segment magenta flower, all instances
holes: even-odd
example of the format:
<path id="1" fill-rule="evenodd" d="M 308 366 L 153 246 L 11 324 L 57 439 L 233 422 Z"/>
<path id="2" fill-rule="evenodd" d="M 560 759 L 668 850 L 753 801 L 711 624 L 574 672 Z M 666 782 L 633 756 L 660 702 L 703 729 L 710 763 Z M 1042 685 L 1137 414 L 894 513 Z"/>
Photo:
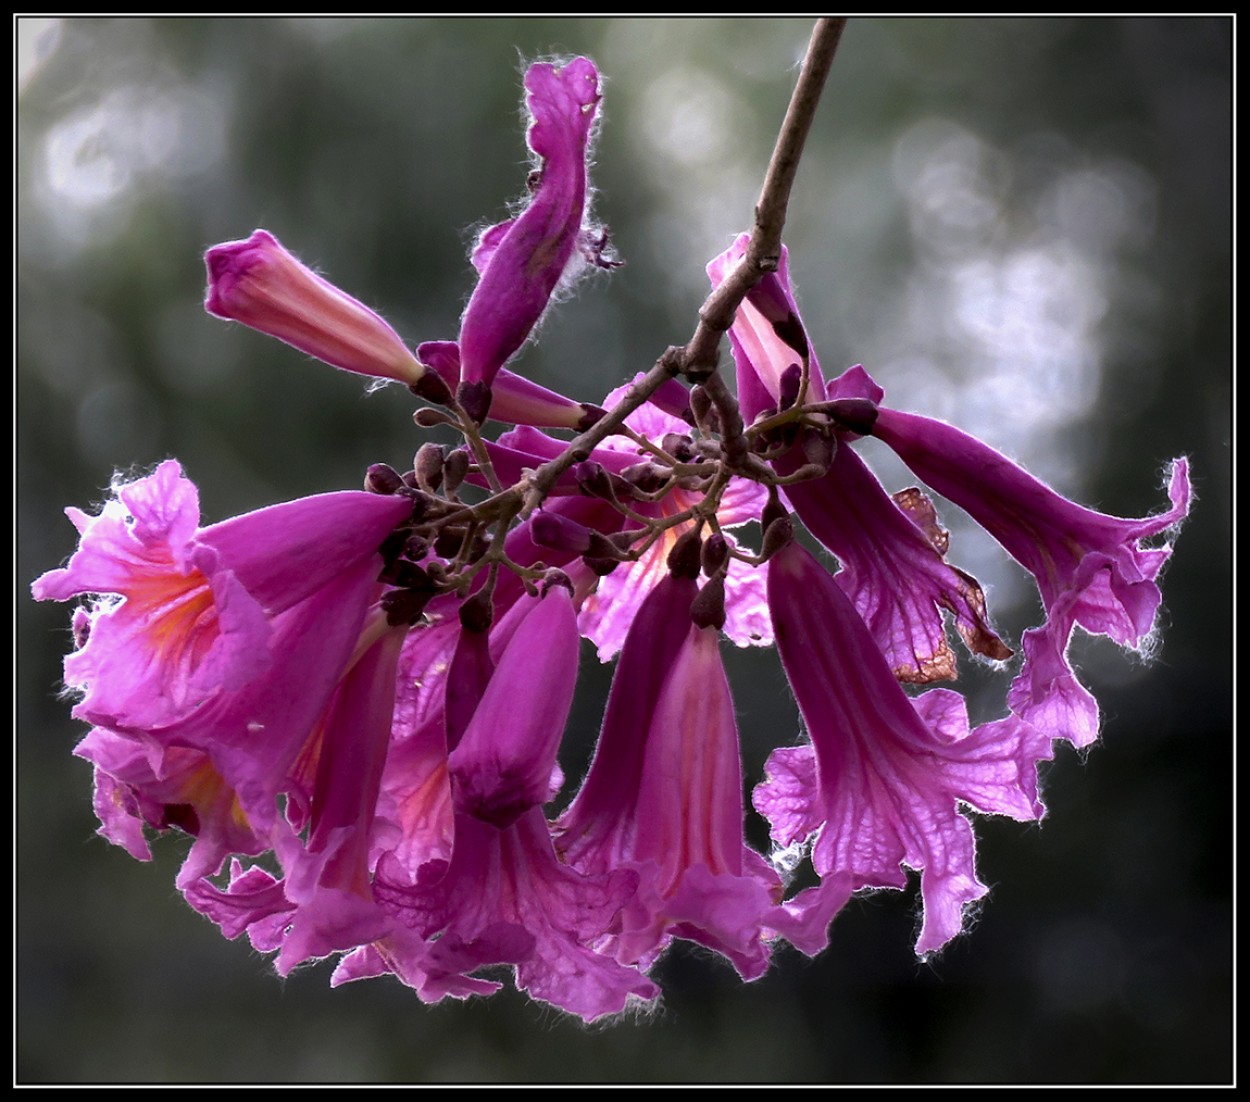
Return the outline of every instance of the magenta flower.
<path id="1" fill-rule="evenodd" d="M 561 585 L 553 585 L 542 598 L 524 598 L 512 611 L 518 623 L 499 625 L 510 636 L 463 733 L 451 749 L 449 767 L 457 808 L 498 827 L 506 827 L 527 810 L 551 799 L 551 779 L 575 688 L 579 643 L 571 593 Z"/>
<path id="2" fill-rule="evenodd" d="M 775 750 L 767 766 L 768 780 L 755 790 L 754 805 L 771 823 L 774 842 L 785 848 L 814 839 L 811 862 L 824 884 L 807 892 L 906 886 L 905 866 L 920 870 L 924 918 L 915 950 L 922 954 L 935 951 L 960 932 L 964 908 L 987 892 L 975 875 L 973 830 L 958 806 L 1024 820 L 1040 818 L 1044 810 L 1038 798 L 1036 762 L 1050 758 L 1050 738 L 1013 717 L 969 730 L 962 697 L 948 690 L 931 690 L 912 701 L 902 690 L 871 635 L 840 586 L 799 544 L 793 542 L 772 559 L 769 598 L 780 654 L 811 740 L 810 745 Z"/>
<path id="3" fill-rule="evenodd" d="M 945 562 L 945 533 L 938 525 L 931 504 L 917 491 L 891 497 L 851 447 L 838 447 L 825 476 L 787 486 L 785 496 L 808 530 L 838 557 L 844 568 L 837 576 L 899 679 L 919 683 L 956 677 L 955 657 L 947 641 L 942 611 L 953 613 L 959 634 L 973 652 L 1001 661 L 1012 653 L 990 627 L 983 591 L 974 578 Z M 784 263 L 755 296 L 742 303 L 730 333 L 744 415 L 773 412 L 782 404 L 783 378 L 802 357 L 794 345 L 807 346 Z M 826 387 L 814 356 L 809 352 L 809 401 L 855 398 L 877 403 L 883 393 L 861 368 L 853 368 Z M 747 248 L 745 235 L 707 267 L 714 286 L 724 279 Z M 805 462 L 797 447 L 776 463 L 779 474 L 791 474 Z M 841 429 L 837 437 L 847 440 L 851 434 Z"/>
<path id="4" fill-rule="evenodd" d="M 768 915 L 774 910 L 782 888 L 776 874 L 745 845 L 742 834 L 741 766 L 733 704 L 719 655 L 717 630 L 693 626 L 689 613 L 696 589 L 694 579 L 665 576 L 642 603 L 622 651 L 594 761 L 579 795 L 557 824 L 557 847 L 568 864 L 586 873 L 603 873 L 622 866 L 639 872 L 639 891 L 623 915 L 624 926 L 614 945 L 618 960 L 651 962 L 672 936 L 685 937 L 726 954 L 745 978 L 754 979 L 767 969 L 769 954 L 764 941 Z"/>
<path id="5" fill-rule="evenodd" d="M 488 395 L 496 374 L 527 339 L 580 247 L 595 256 L 593 235 L 583 230 L 587 186 L 586 157 L 600 95 L 597 69 L 588 59 L 579 57 L 561 66 L 545 63 L 532 64 L 525 76 L 526 103 L 532 119 L 526 139 L 539 164 L 530 201 L 519 217 L 488 229 L 479 240 L 473 259 L 481 276 L 463 316 L 459 343 L 463 386 L 469 394 Z"/>
<path id="6" fill-rule="evenodd" d="M 74 754 L 92 762 L 95 769 L 94 810 L 101 823 L 98 833 L 142 862 L 152 858 L 144 827 L 163 831 L 174 826 L 195 838 L 176 882 L 182 888 L 203 876 L 216 874 L 230 854 L 257 855 L 269 849 L 269 841 L 252 829 L 233 789 L 228 785 L 205 754 L 189 748 L 174 748 L 160 756 L 160 772 L 154 769 L 149 748 L 137 740 L 96 727 L 77 746 Z"/>
<path id="7" fill-rule="evenodd" d="M 258 229 L 246 240 L 220 244 L 209 249 L 205 256 L 208 278 L 205 310 L 220 318 L 237 321 L 283 341 L 338 368 L 365 375 L 391 379 L 410 385 L 418 383 L 426 370 L 383 318 L 303 265 L 268 232 Z"/>
<path id="8" fill-rule="evenodd" d="M 166 460 L 150 476 L 114 486 L 114 496 L 94 518 L 72 508 L 66 512 L 81 534 L 79 546 L 66 567 L 45 573 L 31 585 L 36 600 L 66 600 L 80 594 L 100 594 L 81 621 L 82 645 L 65 659 L 66 684 L 84 694 L 73 712 L 77 717 L 107 728 L 152 729 L 182 720 L 218 694 L 237 691 L 265 673 L 274 659 L 269 647 L 274 617 L 310 598 L 344 572 L 362 564 L 381 568 L 376 553 L 381 542 L 412 510 L 406 499 L 353 492 L 329 494 L 278 505 L 199 529 L 198 493 L 176 462 Z"/>
<path id="9" fill-rule="evenodd" d="M 606 266 L 607 233 L 587 224 L 587 160 L 601 93 L 597 68 L 581 57 L 526 70 L 531 195 L 516 217 L 482 232 L 471 257 L 479 276 L 455 341 L 426 341 L 413 353 L 381 317 L 307 269 L 265 231 L 208 250 L 208 311 L 259 329 L 342 369 L 399 382 L 445 411 L 417 410 L 417 426 L 459 428 L 463 447 L 422 442 L 409 468 L 371 463 L 360 491 L 301 498 L 202 528 L 197 491 L 174 460 L 116 486 L 97 515 L 68 510 L 81 538 L 69 562 L 34 581 L 36 599 L 89 598 L 72 613 L 76 649 L 64 662 L 75 715 L 93 725 L 76 753 L 93 764 L 100 835 L 146 861 L 149 832 L 177 828 L 194 839 L 175 883 L 198 913 L 275 959 L 278 973 L 337 954 L 332 985 L 392 973 L 427 1002 L 495 993 L 504 968 L 530 996 L 590 1022 L 647 1004 L 660 994 L 647 973 L 676 939 L 721 953 L 748 981 L 763 975 L 781 939 L 812 956 L 827 946 L 830 924 L 856 890 L 906 887 L 909 868 L 920 874 L 919 954 L 935 953 L 962 930 L 967 908 L 983 896 L 969 811 L 1033 821 L 1043 815 L 1036 772 L 1060 736 L 1082 747 L 1097 737 L 1097 707 L 1066 661 L 1075 626 L 1139 647 L 1152 629 L 1169 545 L 1150 544 L 1184 518 L 1191 494 L 1184 460 L 1173 466 L 1169 511 L 1137 521 L 1082 510 L 949 425 L 880 407 L 884 393 L 860 366 L 826 382 L 790 289 L 787 252 L 743 294 L 730 331 L 738 397 L 713 376 L 703 339 L 721 330 L 746 236 L 708 266 L 715 286 L 695 338 L 595 406 L 542 388 L 505 368 L 580 264 Z M 1000 661 L 1012 654 L 992 630 L 980 585 L 946 561 L 948 536 L 920 488 L 889 495 L 853 448 L 869 433 L 888 443 L 929 486 L 965 508 L 1035 575 L 1048 619 L 1023 637 L 1024 662 L 1006 695 L 1007 717 L 971 728 L 961 696 L 943 688 L 912 695 L 901 686 L 957 676 L 947 617 L 973 652 Z M 720 635 L 741 646 L 775 643 L 804 721 L 805 742 L 775 748 L 753 797 L 777 847 L 771 863 L 745 842 L 739 734 Z M 618 662 L 589 773 L 562 811 L 560 750 L 575 694 L 582 637 Z M 799 521 L 838 561 L 831 573 L 794 537 Z M 818 883 L 787 893 L 791 873 L 807 853 Z M 732 529 L 759 523 L 758 554 L 736 543 Z M 490 417 L 517 426 L 495 441 L 476 428 Z M 774 210 L 771 182 L 759 209 Z"/>
<path id="10" fill-rule="evenodd" d="M 432 966 L 439 978 L 433 990 L 443 989 L 454 965 L 460 977 L 492 964 L 513 965 L 518 989 L 589 1021 L 622 1011 L 631 1002 L 656 998 L 659 990 L 640 972 L 596 951 L 596 943 L 619 928 L 619 912 L 636 890 L 637 874 L 621 868 L 602 875 L 584 875 L 557 860 L 542 812 L 534 807 L 502 830 L 460 812 L 456 818 L 454 851 L 450 864 L 439 870 L 430 865 L 417 885 L 408 885 L 388 857 L 379 863 L 374 890 L 382 904 L 409 933 L 381 944 L 355 961 L 339 981 L 377 973 L 383 967 L 395 972 L 422 993 Z"/>
<path id="11" fill-rule="evenodd" d="M 1035 577 L 1050 622 L 1024 635 L 1025 665 L 1010 697 L 1017 712 L 1080 747 L 1097 738 L 1097 706 L 1077 681 L 1064 656 L 1073 626 L 1078 624 L 1092 634 L 1106 634 L 1121 646 L 1138 647 L 1149 637 L 1161 599 L 1157 579 L 1173 548 L 1167 542 L 1153 547 L 1144 542 L 1176 528 L 1188 513 L 1191 494 L 1186 460 L 1175 460 L 1169 476 L 1170 509 L 1142 520 L 1126 520 L 1101 514 L 1069 502 L 995 450 L 941 421 L 881 408 L 873 433 L 890 445 L 922 480 L 964 509 Z"/>
<path id="12" fill-rule="evenodd" d="M 783 403 L 783 376 L 792 365 L 801 366 L 805 351 L 811 368 L 807 401 L 820 401 L 825 397 L 823 377 L 814 351 L 810 349 L 789 282 L 788 250 L 783 248 L 778 270 L 765 276 L 739 308 L 729 335 L 737 372 L 739 398 L 743 417 L 749 423 L 762 414 L 777 411 Z M 730 248 L 707 264 L 707 272 L 713 287 L 719 287 L 746 253 L 750 235 L 740 234 Z"/>

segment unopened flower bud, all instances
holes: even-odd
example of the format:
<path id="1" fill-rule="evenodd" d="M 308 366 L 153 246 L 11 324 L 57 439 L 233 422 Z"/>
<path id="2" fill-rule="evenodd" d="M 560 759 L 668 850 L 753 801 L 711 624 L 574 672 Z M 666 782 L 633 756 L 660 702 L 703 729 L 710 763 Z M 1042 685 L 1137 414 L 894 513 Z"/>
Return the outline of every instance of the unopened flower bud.
<path id="1" fill-rule="evenodd" d="M 796 363 L 790 363 L 781 373 L 779 380 L 778 408 L 782 410 L 789 409 L 797 401 L 802 381 L 802 367 Z"/>
<path id="2" fill-rule="evenodd" d="M 710 578 L 715 576 L 721 572 L 729 556 L 729 545 L 725 536 L 718 532 L 711 535 L 704 543 L 702 547 L 702 565 L 703 573 Z"/>
<path id="3" fill-rule="evenodd" d="M 700 628 L 712 627 L 718 630 L 722 629 L 726 621 L 725 594 L 724 575 L 717 575 L 709 580 L 699 591 L 691 605 L 691 619 Z"/>
<path id="4" fill-rule="evenodd" d="M 589 550 L 591 542 L 589 529 L 579 523 L 557 513 L 538 511 L 533 516 L 530 522 L 531 537 L 538 546 L 580 554 Z"/>
<path id="5" fill-rule="evenodd" d="M 661 445 L 662 450 L 679 462 L 691 462 L 695 457 L 693 442 L 689 435 L 674 433 L 668 433 L 663 436 Z"/>
<path id="6" fill-rule="evenodd" d="M 867 435 L 871 433 L 878 417 L 878 408 L 875 402 L 867 398 L 842 398 L 819 404 L 818 408 L 829 415 L 839 426 L 859 435 Z"/>
<path id="7" fill-rule="evenodd" d="M 794 528 L 793 521 L 787 516 L 779 516 L 766 527 L 761 546 L 761 558 L 766 560 L 790 543 L 794 537 Z"/>
<path id="8" fill-rule="evenodd" d="M 803 432 L 801 439 L 801 446 L 805 457 L 809 463 L 827 471 L 832 463 L 836 451 L 837 439 L 835 435 L 820 432 L 814 429 L 808 429 Z"/>
<path id="9" fill-rule="evenodd" d="M 466 415 L 476 424 L 480 425 L 485 421 L 490 411 L 492 398 L 490 384 L 479 381 L 463 381 L 457 389 L 456 398 Z"/>
<path id="10" fill-rule="evenodd" d="M 417 487 L 427 492 L 437 492 L 442 485 L 443 475 L 444 449 L 438 443 L 427 442 L 418 449 L 414 459 L 414 476 Z"/>
<path id="11" fill-rule="evenodd" d="M 459 488 L 468 472 L 470 464 L 469 456 L 465 448 L 459 448 L 450 452 L 444 462 L 443 471 L 443 479 L 444 493 L 451 496 Z"/>
<path id="12" fill-rule="evenodd" d="M 467 631 L 479 633 L 486 632 L 492 624 L 494 611 L 492 596 L 484 588 L 465 599 L 460 606 L 459 616 L 462 627 Z"/>
<path id="13" fill-rule="evenodd" d="M 364 489 L 368 492 L 383 495 L 391 495 L 398 491 L 403 484 L 402 476 L 392 467 L 384 463 L 377 463 L 371 465 L 367 470 L 364 482 Z"/>
<path id="14" fill-rule="evenodd" d="M 573 468 L 574 477 L 583 493 L 589 496 L 611 501 L 617 500 L 612 478 L 602 464 L 592 460 L 577 463 Z"/>
<path id="15" fill-rule="evenodd" d="M 426 375 L 425 369 L 396 333 L 379 315 L 308 269 L 266 231 L 256 230 L 247 240 L 224 243 L 208 250 L 205 259 L 209 279 L 204 308 L 215 316 L 239 322 L 281 340 L 338 368 L 417 386 Z"/>
<path id="16" fill-rule="evenodd" d="M 769 486 L 768 500 L 760 519 L 761 527 L 766 532 L 773 522 L 780 518 L 786 518 L 790 515 L 788 508 L 781 502 L 779 494 L 775 486 Z"/>
<path id="17" fill-rule="evenodd" d="M 690 406 L 696 425 L 714 428 L 714 423 L 710 421 L 714 408 L 711 398 L 702 386 L 694 386 L 689 393 Z"/>
<path id="18" fill-rule="evenodd" d="M 648 461 L 629 466 L 622 470 L 620 476 L 635 489 L 643 494 L 650 494 L 656 492 L 669 481 L 669 470 L 656 464 Z"/>
<path id="19" fill-rule="evenodd" d="M 668 555 L 666 563 L 668 570 L 676 577 L 697 578 L 701 569 L 701 536 L 698 528 L 693 528 L 678 537 Z"/>

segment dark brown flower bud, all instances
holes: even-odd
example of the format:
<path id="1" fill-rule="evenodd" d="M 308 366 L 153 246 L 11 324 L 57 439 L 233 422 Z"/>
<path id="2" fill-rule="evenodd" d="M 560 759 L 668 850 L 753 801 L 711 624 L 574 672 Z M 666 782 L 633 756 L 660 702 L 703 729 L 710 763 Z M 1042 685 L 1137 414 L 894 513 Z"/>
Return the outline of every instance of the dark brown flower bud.
<path id="1" fill-rule="evenodd" d="M 876 403 L 866 398 L 842 398 L 820 403 L 813 408 L 830 416 L 838 426 L 860 435 L 867 435 L 871 433 L 878 415 Z"/>
<path id="2" fill-rule="evenodd" d="M 430 408 L 423 408 L 416 411 L 413 416 L 414 422 L 421 428 L 431 428 L 443 425 L 455 424 L 455 419 L 440 410 Z"/>
<path id="3" fill-rule="evenodd" d="M 531 537 L 538 546 L 581 554 L 589 550 L 591 545 L 591 532 L 583 525 L 559 514 L 545 511 L 537 511 L 533 516 L 530 522 Z"/>
<path id="4" fill-rule="evenodd" d="M 488 631 L 493 621 L 494 610 L 492 596 L 483 589 L 466 598 L 460 607 L 459 616 L 462 627 L 467 631 L 479 633 Z"/>
<path id="5" fill-rule="evenodd" d="M 789 509 L 781 502 L 779 493 L 775 486 L 770 486 L 768 492 L 768 500 L 760 518 L 762 528 L 766 531 L 775 520 L 781 518 L 789 517 Z"/>
<path id="6" fill-rule="evenodd" d="M 427 442 L 418 449 L 414 459 L 414 473 L 417 487 L 428 492 L 437 492 L 442 485 L 443 477 L 444 448 L 437 443 Z"/>
<path id="7" fill-rule="evenodd" d="M 702 572 L 710 578 L 721 572 L 729 556 L 729 545 L 725 536 L 718 532 L 711 535 L 704 543 L 702 547 Z"/>
<path id="8" fill-rule="evenodd" d="M 469 470 L 470 460 L 468 453 L 464 448 L 457 448 L 448 454 L 443 466 L 443 478 L 444 494 L 453 495 L 462 483 Z"/>
<path id="9" fill-rule="evenodd" d="M 780 516 L 773 520 L 765 529 L 761 549 L 761 558 L 766 560 L 791 542 L 794 537 L 794 528 L 793 521 L 787 516 Z"/>
<path id="10" fill-rule="evenodd" d="M 698 528 L 693 528 L 678 537 L 668 555 L 666 563 L 668 570 L 677 577 L 697 578 L 701 569 L 701 536 Z"/>
<path id="11" fill-rule="evenodd" d="M 480 425 L 485 421 L 489 413 L 492 398 L 491 389 L 487 383 L 480 381 L 465 381 L 460 384 L 456 394 L 457 400 L 467 416 L 476 424 Z"/>
<path id="12" fill-rule="evenodd" d="M 669 455 L 679 462 L 685 463 L 690 462 L 695 458 L 695 454 L 692 440 L 688 435 L 675 433 L 666 433 L 662 439 L 661 448 Z"/>
<path id="13" fill-rule="evenodd" d="M 723 628 L 726 618 L 724 576 L 719 575 L 709 580 L 699 591 L 691 605 L 691 619 L 700 628 L 712 627 L 718 630 Z"/>
<path id="14" fill-rule="evenodd" d="M 390 465 L 383 463 L 375 463 L 368 467 L 364 481 L 364 489 L 368 492 L 383 495 L 390 495 L 395 493 L 403 483 L 400 474 Z"/>
<path id="15" fill-rule="evenodd" d="M 417 396 L 435 405 L 446 405 L 450 402 L 452 395 L 450 388 L 436 371 L 427 371 L 416 383 L 411 384 L 410 389 Z"/>
<path id="16" fill-rule="evenodd" d="M 780 410 L 788 409 L 794 405 L 797 400 L 802 380 L 802 367 L 796 363 L 791 363 L 782 372 L 779 379 L 779 390 L 778 405 Z"/>
<path id="17" fill-rule="evenodd" d="M 801 446 L 805 457 L 809 463 L 827 471 L 832 463 L 836 449 L 837 441 L 833 434 L 824 434 L 815 429 L 805 429 L 801 438 Z"/>

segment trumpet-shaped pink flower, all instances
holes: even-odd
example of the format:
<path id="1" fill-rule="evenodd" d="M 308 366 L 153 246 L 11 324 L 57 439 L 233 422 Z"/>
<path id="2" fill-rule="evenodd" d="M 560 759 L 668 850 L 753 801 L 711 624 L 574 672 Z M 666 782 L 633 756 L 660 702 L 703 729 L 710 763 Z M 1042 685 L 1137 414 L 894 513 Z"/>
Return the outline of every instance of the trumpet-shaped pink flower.
<path id="1" fill-rule="evenodd" d="M 540 598 L 524 598 L 514 612 L 521 612 L 517 626 L 499 625 L 511 634 L 463 733 L 450 753 L 449 766 L 456 805 L 475 817 L 503 828 L 529 808 L 539 806 L 551 797 L 551 779 L 575 687 L 579 644 L 571 593 L 561 585 L 554 585 Z"/>
<path id="2" fill-rule="evenodd" d="M 1156 579 L 1171 553 L 1171 544 L 1151 546 L 1144 542 L 1176 528 L 1188 513 L 1190 494 L 1187 461 L 1174 462 L 1168 483 L 1171 508 L 1153 517 L 1130 521 L 1101 514 L 1071 503 L 995 450 L 941 421 L 882 408 L 873 430 L 930 486 L 962 507 L 1034 575 L 1049 619 L 1043 627 L 1026 632 L 1023 643 L 1026 661 L 1009 695 L 1013 711 L 1051 733 L 1082 747 L 1098 738 L 1098 706 L 1076 678 L 1065 656 L 1073 626 L 1078 624 L 1091 633 L 1106 634 L 1122 646 L 1139 647 L 1150 633 L 1161 598 Z"/>
<path id="3" fill-rule="evenodd" d="M 981 812 L 1028 820 L 1044 813 L 1037 792 L 1036 763 L 1050 757 L 1050 739 L 1014 716 L 970 730 L 961 696 L 948 690 L 931 690 L 913 701 L 903 691 L 841 586 L 799 545 L 793 542 L 773 558 L 768 594 L 780 653 L 812 744 L 776 750 L 768 762 L 768 780 L 755 791 L 754 805 L 771 823 L 774 842 L 785 848 L 815 837 L 811 858 L 818 876 L 846 883 L 850 889 L 906 886 L 905 866 L 920 870 L 924 918 L 916 949 L 921 954 L 939 949 L 961 930 L 964 906 L 982 897 L 988 889 L 976 878 L 972 826 L 958 808 L 964 803 Z"/>
<path id="4" fill-rule="evenodd" d="M 617 867 L 636 869 L 640 878 L 637 894 L 622 914 L 623 928 L 612 944 L 620 961 L 651 961 L 673 936 L 692 940 L 726 955 L 745 979 L 756 979 L 769 966 L 769 939 L 782 932 L 807 952 L 815 940 L 823 947 L 828 914 L 813 935 L 810 924 L 779 905 L 782 889 L 778 876 L 744 841 L 740 753 L 732 698 L 719 654 L 718 631 L 691 624 L 690 612 L 697 586 L 693 579 L 669 575 L 662 579 L 642 603 L 622 650 L 594 760 L 580 793 L 556 825 L 558 849 L 569 864 L 583 872 L 602 873 Z"/>
<path id="5" fill-rule="evenodd" d="M 459 812 L 456 817 L 454 853 L 448 866 L 429 865 L 413 886 L 388 856 L 379 863 L 374 889 L 380 901 L 407 932 L 357 956 L 344 970 L 339 982 L 392 970 L 430 1001 L 446 993 L 463 997 L 464 989 L 449 983 L 449 977 L 469 981 L 471 972 L 495 964 L 513 965 L 517 986 L 536 998 L 590 1021 L 624 1010 L 632 1002 L 655 999 L 659 989 L 641 973 L 595 950 L 602 938 L 619 930 L 620 912 L 637 888 L 637 873 L 621 868 L 602 875 L 585 875 L 557 860 L 541 809 L 531 808 L 503 830 Z"/>
<path id="6" fill-rule="evenodd" d="M 100 594 L 79 626 L 86 642 L 65 659 L 66 683 L 84 694 L 73 714 L 107 728 L 149 730 L 182 720 L 221 693 L 237 691 L 266 672 L 274 659 L 269 647 L 274 617 L 311 597 L 345 571 L 375 562 L 381 542 L 412 509 L 405 499 L 349 491 L 303 499 L 257 511 L 205 528 L 199 528 L 198 493 L 173 460 L 164 462 L 150 476 L 114 486 L 114 496 L 94 518 L 72 508 L 66 512 L 81 534 L 79 546 L 66 567 L 43 574 L 31 587 L 36 600 L 65 600 L 80 594 Z"/>
<path id="7" fill-rule="evenodd" d="M 209 249 L 205 257 L 208 276 L 205 310 L 217 317 L 236 321 L 283 341 L 338 368 L 365 375 L 391 379 L 410 385 L 418 383 L 426 369 L 380 316 L 303 265 L 268 232 L 258 229 L 246 240 L 220 244 Z"/>
<path id="8" fill-rule="evenodd" d="M 481 275 L 465 312 L 460 333 L 461 385 L 487 395 L 497 373 L 528 338 L 582 243 L 587 184 L 587 151 L 600 97 L 598 72 L 591 61 L 579 57 L 561 66 L 545 63 L 532 64 L 525 76 L 526 102 L 532 119 L 527 136 L 528 145 L 540 162 L 529 203 L 517 218 L 488 229 L 479 240 L 473 259 Z M 593 242 L 586 236 L 587 250 L 594 253 Z"/>

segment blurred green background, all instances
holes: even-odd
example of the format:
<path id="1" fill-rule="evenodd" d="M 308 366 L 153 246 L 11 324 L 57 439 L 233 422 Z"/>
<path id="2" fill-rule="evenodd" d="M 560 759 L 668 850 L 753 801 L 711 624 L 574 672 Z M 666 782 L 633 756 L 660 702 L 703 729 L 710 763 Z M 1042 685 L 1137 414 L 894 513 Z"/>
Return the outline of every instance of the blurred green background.
<path id="1" fill-rule="evenodd" d="M 665 1005 L 653 1017 L 590 1030 L 514 995 L 427 1008 L 399 983 L 380 979 L 330 992 L 325 964 L 279 982 L 249 946 L 225 942 L 172 888 L 185 841 L 161 839 L 148 866 L 93 837 L 89 768 L 69 755 L 82 730 L 56 695 L 69 610 L 30 602 L 29 581 L 73 550 L 62 506 L 98 503 L 113 473 L 178 456 L 199 485 L 208 520 L 303 494 L 356 485 L 370 461 L 404 466 L 419 441 L 406 392 L 380 390 L 201 311 L 204 248 L 263 226 L 339 285 L 381 311 L 409 342 L 453 337 L 473 279 L 465 253 L 475 227 L 500 219 L 525 186 L 518 81 L 527 60 L 585 52 L 607 74 L 605 120 L 596 149 L 596 207 L 628 265 L 555 309 L 517 366 L 536 379 L 592 401 L 690 335 L 706 286 L 702 266 L 745 226 L 810 28 L 797 20 L 17 20 L 17 1079 L 22 1082 L 278 1081 L 1225 1082 L 1231 1077 L 1231 21 L 1224 19 L 853 20 L 845 34 L 797 183 L 786 238 L 806 320 L 827 374 L 864 362 L 897 406 L 945 417 L 1013 454 L 1068 494 L 1121 516 L 1161 509 L 1160 471 L 1173 455 L 1190 455 L 1200 498 L 1166 577 L 1161 649 L 1150 664 L 1086 639 L 1073 652 L 1106 712 L 1103 742 L 1084 760 L 1064 749 L 1045 773 L 1049 818 L 1039 827 L 981 820 L 980 877 L 994 888 L 973 930 L 931 964 L 914 961 L 915 892 L 855 899 L 835 923 L 831 949 L 814 963 L 785 950 L 768 976 L 749 987 L 709 955 L 677 949 L 659 966 Z M 775 661 L 730 654 L 750 783 L 771 746 L 794 739 L 795 717 Z M 1012 640 L 1040 614 L 1031 588 L 999 550 L 947 507 L 953 559 L 988 583 L 996 619 Z M 587 752 L 608 677 L 589 660 L 569 745 L 571 769 Z M 968 680 L 978 718 L 998 714 L 1005 685 L 973 670 Z M 908 476 L 868 449 L 892 489 Z"/>

